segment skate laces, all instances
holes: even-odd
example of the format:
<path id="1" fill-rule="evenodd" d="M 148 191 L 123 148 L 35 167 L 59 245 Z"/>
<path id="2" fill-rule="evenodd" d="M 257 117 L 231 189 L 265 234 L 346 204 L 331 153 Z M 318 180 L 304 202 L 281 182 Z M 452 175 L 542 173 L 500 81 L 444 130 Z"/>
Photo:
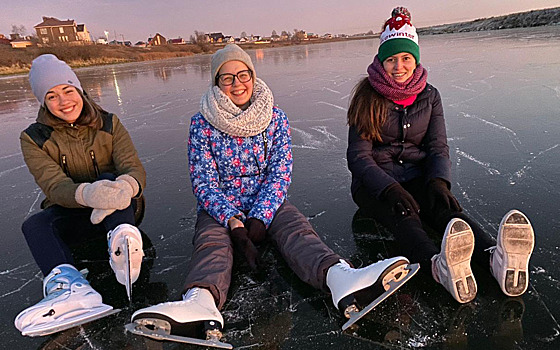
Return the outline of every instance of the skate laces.
<path id="1" fill-rule="evenodd" d="M 490 268 L 491 273 L 494 275 L 493 266 L 493 261 L 494 253 L 497 249 L 497 246 L 493 246 L 484 250 L 484 251 L 488 251 L 490 254 L 489 260 Z"/>
<path id="2" fill-rule="evenodd" d="M 199 288 L 192 288 L 182 295 L 182 299 L 183 301 L 187 301 L 192 298 L 196 298 L 199 292 Z"/>
<path id="3" fill-rule="evenodd" d="M 346 260 L 340 259 L 339 262 L 332 266 L 336 266 L 344 271 L 351 272 L 355 271 L 357 269 L 352 268 Z"/>

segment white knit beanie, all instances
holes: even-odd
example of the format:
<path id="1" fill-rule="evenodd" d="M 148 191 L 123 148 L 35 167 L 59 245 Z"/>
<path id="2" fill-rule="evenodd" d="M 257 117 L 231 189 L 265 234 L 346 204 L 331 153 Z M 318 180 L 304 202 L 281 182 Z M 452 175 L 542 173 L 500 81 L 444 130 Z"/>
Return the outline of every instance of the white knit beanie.
<path id="1" fill-rule="evenodd" d="M 212 55 L 211 64 L 211 72 L 212 86 L 216 86 L 216 77 L 222 65 L 229 61 L 239 61 L 243 63 L 252 71 L 253 75 L 252 74 L 253 81 L 256 81 L 256 73 L 251 59 L 249 55 L 242 49 L 238 45 L 234 44 L 228 44 L 223 48 L 217 51 Z"/>
<path id="2" fill-rule="evenodd" d="M 29 80 L 33 93 L 42 106 L 43 105 L 46 93 L 52 88 L 59 85 L 72 85 L 84 93 L 80 82 L 73 70 L 63 61 L 58 59 L 54 54 L 43 54 L 34 59 L 29 74 Z"/>

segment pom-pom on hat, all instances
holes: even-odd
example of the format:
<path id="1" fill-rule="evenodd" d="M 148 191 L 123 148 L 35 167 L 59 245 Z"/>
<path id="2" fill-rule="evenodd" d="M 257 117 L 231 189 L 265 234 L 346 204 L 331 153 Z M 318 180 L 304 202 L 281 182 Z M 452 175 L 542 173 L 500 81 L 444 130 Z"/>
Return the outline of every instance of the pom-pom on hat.
<path id="1" fill-rule="evenodd" d="M 403 7 L 396 7 L 392 12 L 391 17 L 385 22 L 383 31 L 380 36 L 380 45 L 378 51 L 378 56 L 381 62 L 393 55 L 404 52 L 412 54 L 415 57 L 417 65 L 420 61 L 420 52 L 418 42 L 418 36 L 415 28 L 411 23 L 411 16 L 409 11 Z"/>
<path id="2" fill-rule="evenodd" d="M 222 65 L 229 61 L 239 61 L 243 63 L 252 71 L 253 75 L 253 81 L 256 81 L 256 73 L 251 59 L 249 55 L 242 49 L 238 45 L 234 44 L 228 44 L 223 48 L 217 51 L 212 55 L 211 64 L 211 72 L 212 86 L 216 86 L 216 77 Z"/>
<path id="3" fill-rule="evenodd" d="M 59 85 L 72 85 L 84 93 L 80 82 L 73 70 L 63 61 L 58 59 L 54 54 L 43 54 L 34 59 L 31 66 L 29 74 L 29 80 L 33 93 L 42 106 L 43 105 L 46 93 L 52 88 Z"/>

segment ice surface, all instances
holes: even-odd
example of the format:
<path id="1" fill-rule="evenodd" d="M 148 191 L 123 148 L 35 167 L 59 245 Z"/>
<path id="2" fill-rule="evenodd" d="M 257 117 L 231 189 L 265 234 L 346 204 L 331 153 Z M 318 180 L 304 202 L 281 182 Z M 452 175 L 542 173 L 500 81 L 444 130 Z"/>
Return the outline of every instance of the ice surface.
<path id="1" fill-rule="evenodd" d="M 327 297 L 298 280 L 271 245 L 261 247 L 265 263 L 262 273 L 253 274 L 241 263 L 236 264 L 228 301 L 224 310 L 226 340 L 240 349 L 336 349 L 451 348 L 558 349 L 560 341 L 560 302 L 558 296 L 560 273 L 559 197 L 560 193 L 560 27 L 539 28 L 420 37 L 423 64 L 429 71 L 429 82 L 438 88 L 443 98 L 453 170 L 453 189 L 466 212 L 494 237 L 501 217 L 512 208 L 522 209 L 534 224 L 537 242 L 531 264 L 531 286 L 523 298 L 506 298 L 486 271 L 474 267 L 480 293 L 470 305 L 458 305 L 443 289 L 419 274 L 349 332 L 338 331 L 344 322 Z M 90 95 L 105 108 L 119 116 L 130 133 L 148 173 L 146 217 L 141 227 L 152 243 L 130 303 L 110 270 L 104 239 L 75 249 L 80 267 L 89 267 L 91 284 L 103 295 L 104 302 L 124 311 L 106 319 L 42 339 L 23 338 L 12 324 L 18 312 L 41 299 L 41 277 L 19 228 L 26 217 L 38 211 L 43 195 L 26 168 L 19 147 L 19 133 L 34 121 L 38 107 L 25 76 L 0 78 L 0 213 L 3 236 L 0 252 L 0 293 L 3 345 L 5 349 L 148 349 L 191 348 L 181 345 L 163 344 L 124 333 L 124 325 L 135 310 L 150 304 L 179 298 L 190 257 L 196 212 L 188 178 L 185 147 L 190 117 L 199 110 L 199 99 L 209 84 L 210 56 L 78 69 L 77 74 Z M 375 222 L 360 222 L 364 230 L 352 231 L 352 220 L 356 207 L 350 197 L 350 176 L 346 164 L 346 113 L 351 89 L 364 74 L 377 47 L 377 39 L 250 51 L 259 76 L 272 88 L 277 105 L 285 110 L 291 122 L 294 148 L 294 174 L 289 199 L 307 216 L 327 244 L 358 266 L 396 254 L 395 242 Z"/>

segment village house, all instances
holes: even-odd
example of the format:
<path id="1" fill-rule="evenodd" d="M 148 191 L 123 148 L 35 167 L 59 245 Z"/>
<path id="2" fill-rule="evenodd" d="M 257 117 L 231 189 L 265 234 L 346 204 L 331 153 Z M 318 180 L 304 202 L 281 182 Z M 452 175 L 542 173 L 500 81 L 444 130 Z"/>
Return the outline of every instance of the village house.
<path id="1" fill-rule="evenodd" d="M 39 45 L 44 46 L 63 44 L 77 45 L 84 44 L 91 44 L 91 39 L 89 33 L 84 24 L 77 25 L 75 21 L 70 19 L 62 20 L 52 17 L 48 17 L 44 16 L 42 22 L 34 26 L 37 34 Z"/>
<path id="2" fill-rule="evenodd" d="M 78 39 L 82 41 L 87 44 L 89 44 L 92 42 L 91 37 L 89 32 L 86 28 L 85 24 L 78 24 L 77 27 L 77 33 Z"/>
<path id="3" fill-rule="evenodd" d="M 179 38 L 174 39 L 170 39 L 166 42 L 169 44 L 176 45 L 185 45 L 187 43 L 183 38 L 179 37 Z"/>
<path id="4" fill-rule="evenodd" d="M 213 43 L 222 43 L 224 39 L 224 35 L 220 32 L 216 32 L 218 33 L 211 33 L 209 34 L 210 42 Z"/>
<path id="5" fill-rule="evenodd" d="M 10 39 L 6 38 L 5 35 L 1 34 L 0 35 L 0 45 L 10 45 Z"/>
<path id="6" fill-rule="evenodd" d="M 25 48 L 33 45 L 33 43 L 29 40 L 22 39 L 18 40 L 14 40 L 10 42 L 12 48 Z"/>
<path id="7" fill-rule="evenodd" d="M 158 33 L 155 33 L 157 34 L 153 37 L 148 38 L 148 46 L 155 46 L 166 45 L 167 43 L 167 41 L 165 37 Z"/>

